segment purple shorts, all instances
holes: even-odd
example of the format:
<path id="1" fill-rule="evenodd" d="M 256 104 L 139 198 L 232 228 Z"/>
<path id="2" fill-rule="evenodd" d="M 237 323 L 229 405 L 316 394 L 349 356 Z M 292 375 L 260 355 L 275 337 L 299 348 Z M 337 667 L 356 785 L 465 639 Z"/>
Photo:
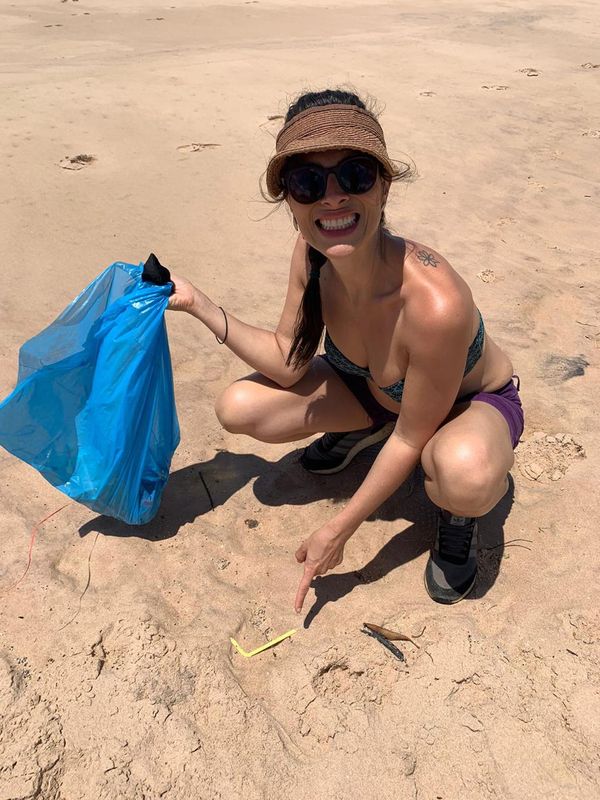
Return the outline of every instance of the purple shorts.
<path id="1" fill-rule="evenodd" d="M 516 386 L 512 379 L 502 387 L 492 392 L 479 392 L 466 395 L 457 399 L 456 404 L 469 402 L 474 400 L 487 403 L 495 408 L 502 414 L 508 425 L 513 449 L 517 445 L 524 428 L 524 417 L 519 392 L 520 381 L 515 375 L 517 382 Z M 356 398 L 372 420 L 373 424 L 377 425 L 397 420 L 398 414 L 390 411 L 380 404 L 372 394 L 365 378 L 344 372 L 331 363 L 326 355 L 321 356 L 336 373 Z"/>

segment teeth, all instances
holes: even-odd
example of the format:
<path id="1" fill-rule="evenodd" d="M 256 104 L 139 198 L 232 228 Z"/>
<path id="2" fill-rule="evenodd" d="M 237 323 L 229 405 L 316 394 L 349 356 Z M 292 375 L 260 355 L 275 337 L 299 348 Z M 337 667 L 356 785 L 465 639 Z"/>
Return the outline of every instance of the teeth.
<path id="1" fill-rule="evenodd" d="M 340 230 L 351 226 L 355 223 L 357 216 L 355 213 L 346 217 L 334 219 L 320 219 L 319 222 L 322 228 L 326 230 Z"/>

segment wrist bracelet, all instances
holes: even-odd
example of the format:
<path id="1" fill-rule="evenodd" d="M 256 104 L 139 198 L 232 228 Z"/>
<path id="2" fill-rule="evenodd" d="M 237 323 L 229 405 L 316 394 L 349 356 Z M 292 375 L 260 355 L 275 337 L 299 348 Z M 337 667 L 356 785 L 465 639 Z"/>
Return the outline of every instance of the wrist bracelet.
<path id="1" fill-rule="evenodd" d="M 220 344 L 224 344 L 227 338 L 228 334 L 228 319 L 226 314 L 224 310 L 220 305 L 219 307 L 223 314 L 225 322 L 225 331 L 224 336 L 221 340 L 216 333 L 215 335 L 216 340 Z"/>

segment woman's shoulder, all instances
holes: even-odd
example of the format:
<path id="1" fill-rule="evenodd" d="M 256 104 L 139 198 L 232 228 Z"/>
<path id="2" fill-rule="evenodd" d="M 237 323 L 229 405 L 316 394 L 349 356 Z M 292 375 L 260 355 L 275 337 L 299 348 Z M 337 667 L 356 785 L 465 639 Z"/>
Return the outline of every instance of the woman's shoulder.
<path id="1" fill-rule="evenodd" d="M 405 257 L 405 265 L 409 264 L 416 267 L 420 270 L 424 267 L 441 272 L 453 269 L 447 259 L 438 252 L 431 246 L 409 239 L 404 239 Z M 427 274 L 426 270 L 423 274 Z"/>
<path id="2" fill-rule="evenodd" d="M 406 313 L 412 318 L 418 320 L 426 320 L 429 325 L 434 324 L 436 319 L 442 323 L 449 318 L 469 318 L 473 308 L 473 300 L 471 292 L 467 284 L 444 256 L 428 245 L 411 240 L 406 240 L 406 252 L 404 266 L 404 284 Z"/>

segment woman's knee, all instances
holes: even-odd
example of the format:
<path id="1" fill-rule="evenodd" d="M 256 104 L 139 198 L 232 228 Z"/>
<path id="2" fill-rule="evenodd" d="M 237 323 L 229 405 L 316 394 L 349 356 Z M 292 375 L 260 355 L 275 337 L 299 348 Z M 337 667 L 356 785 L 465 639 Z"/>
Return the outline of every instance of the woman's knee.
<path id="1" fill-rule="evenodd" d="M 257 387 L 250 381 L 241 379 L 235 382 L 226 388 L 217 399 L 215 405 L 215 413 L 222 427 L 230 433 L 243 433 L 251 431 L 257 417 L 257 410 L 259 402 L 257 396 Z"/>
<path id="2" fill-rule="evenodd" d="M 493 452 L 485 441 L 474 438 L 470 440 L 457 440 L 453 438 L 431 441 L 431 447 L 423 453 L 423 466 L 429 479 L 435 483 L 437 492 L 455 503 L 467 501 L 483 507 L 493 505 L 500 499 L 498 495 L 505 486 L 507 472 L 510 466 L 503 463 L 504 459 L 498 458 L 498 454 Z"/>

